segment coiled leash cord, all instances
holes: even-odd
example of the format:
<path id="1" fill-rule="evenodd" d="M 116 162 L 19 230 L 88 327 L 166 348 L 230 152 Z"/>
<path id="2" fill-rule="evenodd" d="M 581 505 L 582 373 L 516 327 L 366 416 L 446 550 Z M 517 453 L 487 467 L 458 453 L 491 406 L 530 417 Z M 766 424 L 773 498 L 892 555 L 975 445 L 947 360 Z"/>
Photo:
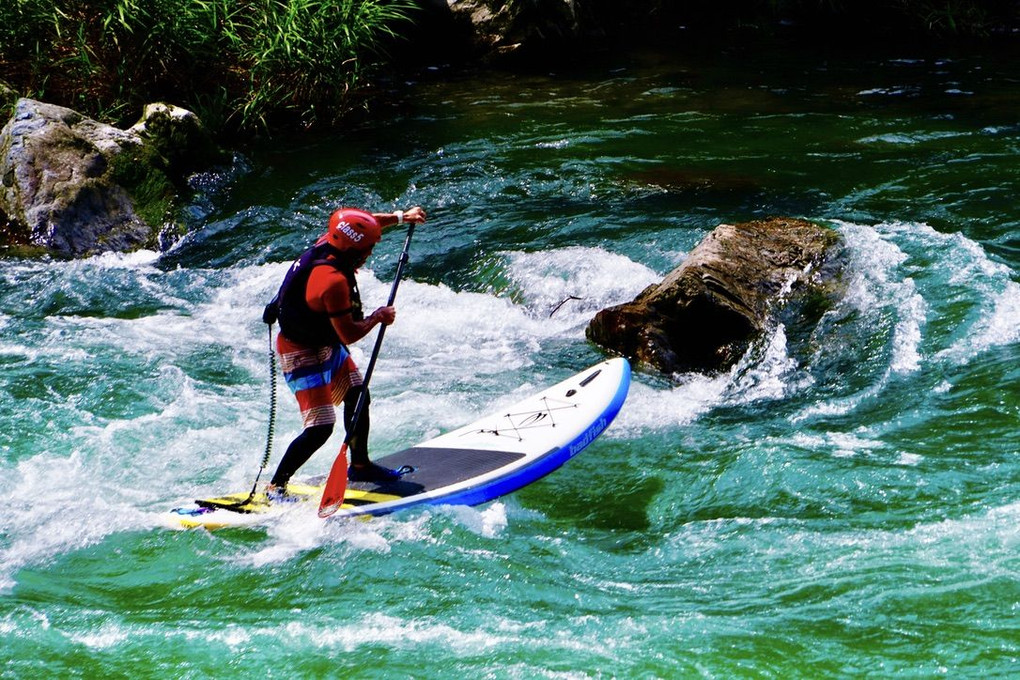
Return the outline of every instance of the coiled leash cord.
<path id="1" fill-rule="evenodd" d="M 267 439 L 264 454 L 252 488 L 248 498 L 238 505 L 246 505 L 254 498 L 259 480 L 261 475 L 268 465 L 272 452 L 272 447 L 275 431 L 277 396 L 276 355 L 272 344 L 273 337 L 272 330 L 273 326 L 268 324 L 268 347 L 270 374 L 270 400 Z"/>
<path id="2" fill-rule="evenodd" d="M 268 327 L 268 349 L 270 373 L 270 397 L 267 439 L 264 454 L 249 499 L 253 497 L 260 477 L 270 461 L 275 431 L 275 427 L 277 400 L 277 384 L 276 355 L 273 345 L 272 324 Z"/>
<path id="3" fill-rule="evenodd" d="M 245 512 L 250 510 L 240 510 L 254 499 L 261 475 L 268 465 L 271 456 L 275 430 L 277 395 L 276 356 L 273 346 L 272 323 L 267 322 L 269 345 L 270 391 L 270 399 L 267 438 L 265 450 L 261 463 L 250 493 L 248 497 L 241 501 L 234 501 L 228 502 L 205 499 L 198 503 L 203 506 Z"/>

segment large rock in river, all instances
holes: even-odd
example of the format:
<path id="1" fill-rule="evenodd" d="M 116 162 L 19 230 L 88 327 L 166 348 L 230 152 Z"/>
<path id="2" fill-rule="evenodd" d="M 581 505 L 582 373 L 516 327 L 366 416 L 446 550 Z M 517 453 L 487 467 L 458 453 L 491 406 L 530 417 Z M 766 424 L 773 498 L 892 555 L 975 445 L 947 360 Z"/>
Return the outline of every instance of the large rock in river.
<path id="1" fill-rule="evenodd" d="M 842 261 L 839 235 L 833 230 L 799 219 L 776 218 L 733 225 L 720 225 L 692 251 L 686 261 L 658 284 L 647 287 L 634 301 L 599 311 L 587 328 L 587 337 L 598 344 L 667 373 L 722 370 L 732 365 L 744 354 L 751 342 L 766 330 L 774 314 L 793 299 L 807 300 L 812 294 L 831 295 Z"/>
<path id="2" fill-rule="evenodd" d="M 105 251 L 122 251 L 156 246 L 162 231 L 178 229 L 169 218 L 171 207 L 186 183 L 187 174 L 221 156 L 192 113 L 162 104 L 147 106 L 144 119 L 127 131 L 89 119 L 70 109 L 26 98 L 17 100 L 14 114 L 0 134 L 0 245 L 29 247 L 63 256 L 76 256 Z"/>

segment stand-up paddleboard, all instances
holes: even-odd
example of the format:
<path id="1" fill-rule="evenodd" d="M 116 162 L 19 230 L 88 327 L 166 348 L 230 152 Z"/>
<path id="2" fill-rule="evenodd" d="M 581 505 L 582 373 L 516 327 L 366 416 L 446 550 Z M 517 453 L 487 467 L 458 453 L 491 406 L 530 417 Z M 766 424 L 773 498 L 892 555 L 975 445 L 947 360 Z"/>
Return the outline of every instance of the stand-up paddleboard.
<path id="1" fill-rule="evenodd" d="M 332 517 L 385 514 L 422 504 L 477 505 L 512 492 L 552 472 L 589 445 L 608 427 L 623 405 L 630 385 L 630 367 L 625 359 L 617 358 L 601 362 L 547 389 L 463 427 L 375 461 L 392 469 L 410 468 L 399 480 L 387 483 L 349 482 L 343 505 Z M 216 529 L 222 527 L 260 525 L 283 513 L 300 512 L 318 520 L 316 512 L 325 479 L 288 484 L 288 499 L 271 503 L 261 489 L 253 495 L 247 491 L 196 501 L 191 505 L 170 510 L 170 524 L 175 527 Z"/>

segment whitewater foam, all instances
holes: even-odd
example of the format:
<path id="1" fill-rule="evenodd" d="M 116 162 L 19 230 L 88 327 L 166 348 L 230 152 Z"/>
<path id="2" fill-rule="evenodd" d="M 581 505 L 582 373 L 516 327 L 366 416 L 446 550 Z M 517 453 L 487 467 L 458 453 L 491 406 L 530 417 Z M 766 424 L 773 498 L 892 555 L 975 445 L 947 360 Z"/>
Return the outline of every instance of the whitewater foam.
<path id="1" fill-rule="evenodd" d="M 0 592 L 14 586 L 13 574 L 25 566 L 44 561 L 52 555 L 79 549 L 95 544 L 111 533 L 150 526 L 144 514 L 136 509 L 133 502 L 126 503 L 99 469 L 78 450 L 71 450 L 68 455 L 42 454 L 20 462 L 15 469 L 0 522 L 0 533 L 9 538 L 0 552 Z"/>
<path id="2" fill-rule="evenodd" d="M 265 442 L 268 395 L 267 333 L 260 319 L 263 304 L 274 294 L 289 262 L 261 264 L 214 271 L 161 271 L 154 253 L 100 256 L 75 263 L 73 275 L 46 268 L 39 294 L 45 297 L 67 289 L 75 275 L 93 279 L 118 271 L 120 295 L 131 304 L 152 300 L 153 313 L 135 316 L 50 315 L 38 342 L 20 336 L 2 341 L 0 353 L 26 364 L 63 361 L 85 375 L 98 369 L 142 381 L 138 405 L 119 413 L 83 401 L 80 396 L 43 394 L 38 413 L 50 418 L 54 409 L 65 408 L 66 451 L 41 451 L 18 463 L 12 494 L 24 503 L 44 492 L 82 521 L 46 512 L 9 512 L 0 524 L 11 541 L 4 549 L 0 588 L 8 588 L 18 568 L 101 539 L 106 533 L 152 524 L 151 510 L 193 495 L 246 486 L 253 479 Z M 645 266 L 600 248 L 571 247 L 545 252 L 505 252 L 497 260 L 513 290 L 474 292 L 413 280 L 413 269 L 399 290 L 397 323 L 390 327 L 373 382 L 373 450 L 391 450 L 460 425 L 498 404 L 560 377 L 564 368 L 548 369 L 542 354 L 567 342 L 578 344 L 592 361 L 600 355 L 581 340 L 584 326 L 598 309 L 629 300 L 662 275 Z M 827 333 L 857 333 L 888 333 L 883 362 L 864 389 L 835 394 L 800 410 L 793 420 L 847 413 L 899 377 L 925 370 L 930 359 L 956 363 L 1020 337 L 1020 286 L 973 241 L 916 224 L 861 225 L 837 222 L 851 249 L 851 278 L 847 294 L 813 340 L 831 351 Z M 817 388 L 812 361 L 792 357 L 785 326 L 778 326 L 730 372 L 716 376 L 684 375 L 667 382 L 635 373 L 628 402 L 606 436 L 612 438 L 688 425 L 717 406 L 789 399 Z M 249 558 L 254 565 L 278 562 L 331 538 L 291 531 Z M 942 338 L 930 331 L 928 319 L 962 300 L 968 307 L 968 330 Z M 274 464 L 300 423 L 288 393 L 280 384 Z M 464 514 L 458 520 L 482 536 L 497 536 L 508 521 L 493 510 L 494 515 Z M 391 285 L 366 268 L 358 276 L 367 308 L 383 302 Z M 301 472 L 310 475 L 326 471 L 343 435 L 339 427 L 333 439 Z M 852 455 L 868 448 L 867 435 L 823 444 L 836 455 Z M 389 538 L 370 533 L 347 538 L 364 550 L 385 550 Z M 3 276 L 23 281 L 32 276 L 37 266 L 15 265 Z M 354 346 L 355 359 L 364 367 L 374 336 Z M 118 467 L 115 490 L 101 476 L 112 466 Z M 899 463 L 914 466 L 920 461 L 905 453 Z M 94 521 L 100 516 L 120 517 L 112 523 Z M 102 491 L 82 496 L 82 488 Z"/>

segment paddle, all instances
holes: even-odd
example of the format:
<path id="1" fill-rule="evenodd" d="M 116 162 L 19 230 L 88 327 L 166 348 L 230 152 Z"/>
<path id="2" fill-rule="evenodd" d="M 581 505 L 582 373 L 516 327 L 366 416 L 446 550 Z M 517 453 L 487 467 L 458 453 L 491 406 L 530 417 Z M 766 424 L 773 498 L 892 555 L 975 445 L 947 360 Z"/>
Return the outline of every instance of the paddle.
<path id="1" fill-rule="evenodd" d="M 324 488 L 318 511 L 319 517 L 326 518 L 335 513 L 343 503 L 347 484 L 347 451 L 350 440 L 362 413 L 369 384 L 378 356 L 387 326 L 381 324 L 351 422 L 340 450 L 332 466 Z M 389 296 L 387 306 L 393 306 L 404 268 L 409 258 L 409 247 L 416 223 L 410 220 L 405 241 Z"/>

